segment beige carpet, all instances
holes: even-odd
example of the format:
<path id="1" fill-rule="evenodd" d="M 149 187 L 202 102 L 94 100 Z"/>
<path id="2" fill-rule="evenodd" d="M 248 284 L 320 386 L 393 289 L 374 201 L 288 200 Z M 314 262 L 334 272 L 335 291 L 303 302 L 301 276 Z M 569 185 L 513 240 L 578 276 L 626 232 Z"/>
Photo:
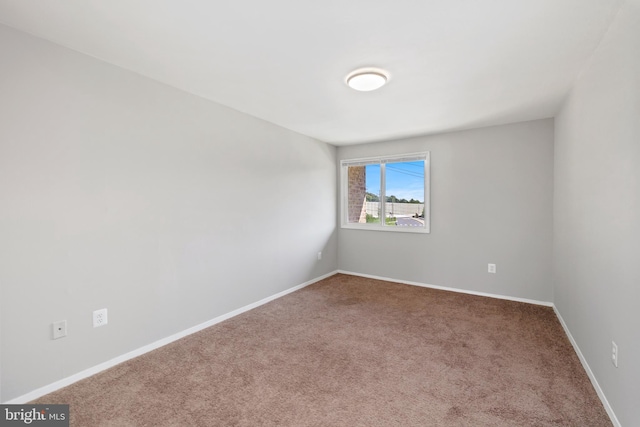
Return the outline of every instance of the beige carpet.
<path id="1" fill-rule="evenodd" d="M 345 275 L 337 275 L 39 399 L 40 403 L 70 403 L 72 426 L 510 426 L 611 426 L 609 419 L 571 345 L 551 308 L 378 281 Z"/>

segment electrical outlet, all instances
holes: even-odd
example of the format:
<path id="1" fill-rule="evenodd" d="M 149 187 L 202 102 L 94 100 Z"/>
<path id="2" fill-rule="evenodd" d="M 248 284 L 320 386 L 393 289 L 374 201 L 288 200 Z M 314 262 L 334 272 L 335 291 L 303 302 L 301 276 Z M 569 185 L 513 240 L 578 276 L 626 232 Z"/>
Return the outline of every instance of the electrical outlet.
<path id="1" fill-rule="evenodd" d="M 108 321 L 107 312 L 107 308 L 103 309 L 97 310 L 93 312 L 93 324 L 94 328 L 102 326 L 107 325 Z"/>
<path id="2" fill-rule="evenodd" d="M 322 258 L 322 252 L 318 252 L 317 255 L 317 260 L 321 260 Z"/>
<path id="3" fill-rule="evenodd" d="M 58 339 L 67 336 L 67 323 L 66 319 L 61 321 L 53 322 L 52 327 L 52 339 Z"/>
<path id="4" fill-rule="evenodd" d="M 496 274 L 496 264 L 488 264 L 488 273 Z"/>
<path id="5" fill-rule="evenodd" d="M 613 364 L 617 369 L 618 367 L 618 358 L 619 354 L 618 352 L 618 348 L 617 344 L 613 341 L 612 342 L 612 352 L 611 359 Z"/>

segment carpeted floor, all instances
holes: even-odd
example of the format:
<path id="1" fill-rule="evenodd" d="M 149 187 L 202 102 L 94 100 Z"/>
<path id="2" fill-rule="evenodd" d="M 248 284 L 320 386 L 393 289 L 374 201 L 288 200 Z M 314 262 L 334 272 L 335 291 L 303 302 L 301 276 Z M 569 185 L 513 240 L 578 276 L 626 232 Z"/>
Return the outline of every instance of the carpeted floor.
<path id="1" fill-rule="evenodd" d="M 71 426 L 404 426 L 608 426 L 612 425 L 572 347 L 551 308 L 379 281 L 346 275 L 336 275 L 315 284 L 39 399 L 38 403 L 70 403 Z"/>

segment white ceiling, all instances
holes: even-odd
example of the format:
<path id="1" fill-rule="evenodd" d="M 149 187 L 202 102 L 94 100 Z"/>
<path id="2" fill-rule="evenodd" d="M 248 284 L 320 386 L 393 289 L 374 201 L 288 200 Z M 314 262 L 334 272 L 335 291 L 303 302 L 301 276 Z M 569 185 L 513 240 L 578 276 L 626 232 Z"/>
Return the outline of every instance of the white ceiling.
<path id="1" fill-rule="evenodd" d="M 238 0 L 0 0 L 0 22 L 33 34 L 284 127 L 336 145 L 356 143 L 550 117 L 555 115 L 570 87 L 603 36 L 623 0 Z M 376 92 L 355 92 L 343 80 L 352 69 L 366 66 L 383 68 L 391 74 L 389 83 Z"/>

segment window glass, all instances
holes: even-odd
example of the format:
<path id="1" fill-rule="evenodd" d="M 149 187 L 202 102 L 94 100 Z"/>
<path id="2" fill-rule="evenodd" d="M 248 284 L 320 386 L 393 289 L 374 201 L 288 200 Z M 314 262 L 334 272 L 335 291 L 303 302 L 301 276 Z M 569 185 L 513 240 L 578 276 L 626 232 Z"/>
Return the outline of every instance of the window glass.
<path id="1" fill-rule="evenodd" d="M 386 203 L 386 217 L 385 224 L 389 226 L 408 227 L 424 227 L 424 195 L 425 197 L 424 161 L 412 161 L 408 162 L 386 163 L 386 181 L 385 185 Z"/>
<path id="2" fill-rule="evenodd" d="M 380 172 L 381 168 L 380 164 L 369 164 L 371 165 L 352 166 L 348 166 L 348 223 L 379 223 L 381 214 L 379 201 L 381 194 L 381 181 Z"/>
<path id="3" fill-rule="evenodd" d="M 342 227 L 372 230 L 429 232 L 429 152 L 408 155 L 348 160 L 341 161 L 342 199 Z"/>

